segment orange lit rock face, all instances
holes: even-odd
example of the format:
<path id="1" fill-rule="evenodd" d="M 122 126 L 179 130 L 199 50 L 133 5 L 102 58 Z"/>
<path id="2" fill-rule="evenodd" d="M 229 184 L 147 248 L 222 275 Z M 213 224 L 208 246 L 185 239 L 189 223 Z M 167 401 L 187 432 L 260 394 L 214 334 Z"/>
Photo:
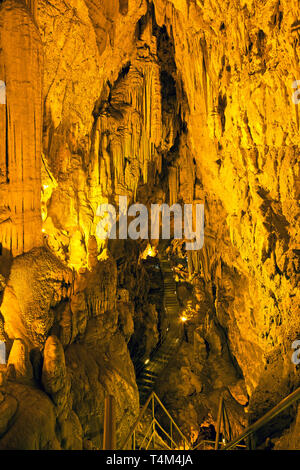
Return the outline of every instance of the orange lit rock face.
<path id="1" fill-rule="evenodd" d="M 299 210 L 297 202 L 299 198 L 299 135 L 298 108 L 292 102 L 292 82 L 300 72 L 297 59 L 298 43 L 291 27 L 299 11 L 295 1 L 293 15 L 287 3 L 268 2 L 257 9 L 248 1 L 244 8 L 228 1 L 228 8 L 218 6 L 218 2 L 196 6 L 192 3 L 187 9 L 187 2 L 166 2 L 156 1 L 155 6 L 157 22 L 161 25 L 167 22 L 167 29 L 172 28 L 174 37 L 176 65 L 182 77 L 190 108 L 188 119 L 189 146 L 195 156 L 198 177 L 207 194 L 210 217 L 209 224 L 214 232 L 216 249 L 222 253 L 223 268 L 217 269 L 220 280 L 217 284 L 226 291 L 230 282 L 235 292 L 227 320 L 217 308 L 219 319 L 228 330 L 234 353 L 248 378 L 249 391 L 256 387 L 268 356 L 276 347 L 279 351 L 285 376 L 291 368 L 289 353 L 281 355 L 283 351 L 290 349 L 291 339 L 299 334 L 298 306 L 299 298 L 297 282 L 299 274 Z M 225 235 L 218 223 L 220 209 L 210 202 L 215 197 L 220 203 L 229 233 Z M 256 359 L 255 372 L 249 357 L 249 347 Z M 210 242 L 207 238 L 206 248 L 211 259 Z M 241 336 L 236 340 L 235 324 Z"/>
<path id="2" fill-rule="evenodd" d="M 42 92 L 43 58 L 43 52 L 39 32 L 29 12 L 20 2 L 8 1 L 1 5 L 0 24 L 0 68 L 1 78 L 6 84 L 6 96 L 7 106 L 0 105 L 1 120 L 0 125 L 0 179 L 1 183 L 0 194 L 0 242 L 5 256 L 10 253 L 14 256 L 28 251 L 32 248 L 41 244 L 40 192 L 41 184 Z"/>
<path id="3" fill-rule="evenodd" d="M 146 204 L 205 201 L 205 246 L 200 252 L 184 253 L 181 242 L 174 242 L 170 252 L 178 286 L 177 293 L 186 319 L 184 340 L 179 353 L 157 385 L 157 390 L 188 436 L 196 440 L 215 425 L 220 391 L 226 389 L 225 398 L 234 432 L 239 432 L 246 423 L 245 406 L 254 420 L 299 384 L 299 374 L 291 359 L 291 343 L 300 336 L 299 309 L 299 108 L 292 102 L 292 82 L 300 78 L 297 24 L 300 14 L 297 0 L 259 2 L 156 0 L 150 6 L 139 0 L 20 2 L 5 0 L 0 7 L 0 78 L 7 84 L 7 105 L 0 105 L 0 273 L 0 340 L 5 340 L 10 354 L 7 368 L 0 369 L 0 448 L 101 448 L 104 393 L 115 394 L 120 442 L 138 413 L 138 395 L 132 360 L 149 356 L 167 327 L 160 298 L 155 290 L 163 281 L 147 263 L 147 256 L 156 253 L 148 243 L 100 242 L 95 236 L 97 222 L 96 209 L 101 202 L 115 202 L 119 194 Z M 298 447 L 299 415 L 276 447 Z M 26 430 L 26 423 L 37 402 L 42 403 L 30 432 Z M 26 433 L 26 443 L 17 437 Z"/>

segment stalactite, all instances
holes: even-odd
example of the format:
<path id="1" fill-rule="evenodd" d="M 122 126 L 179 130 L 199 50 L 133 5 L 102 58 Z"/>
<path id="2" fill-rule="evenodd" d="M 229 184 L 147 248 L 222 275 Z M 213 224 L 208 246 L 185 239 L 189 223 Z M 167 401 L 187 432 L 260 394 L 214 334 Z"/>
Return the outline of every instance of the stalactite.
<path id="1" fill-rule="evenodd" d="M 178 192 L 178 187 L 177 168 L 175 167 L 169 167 L 168 179 L 169 187 L 169 204 L 172 205 L 177 202 Z"/>
<path id="2" fill-rule="evenodd" d="M 25 0 L 25 3 L 32 14 L 34 19 L 36 20 L 37 14 L 37 1 L 39 0 Z"/>
<path id="3" fill-rule="evenodd" d="M 111 93 L 111 108 L 107 108 L 106 112 L 99 117 L 97 127 L 100 133 L 108 136 L 108 144 L 105 151 L 100 148 L 99 155 L 103 165 L 104 153 L 108 150 L 114 171 L 113 184 L 123 190 L 129 190 L 135 196 L 141 174 L 144 183 L 148 183 L 148 173 L 151 162 L 155 162 L 156 170 L 161 171 L 161 158 L 156 150 L 162 140 L 161 117 L 161 90 L 159 70 L 159 66 L 152 60 L 137 57 L 131 66 L 126 76 L 117 82 Z M 104 181 L 100 181 L 103 191 L 107 188 Z M 94 144 L 99 146 L 95 139 Z"/>
<path id="4" fill-rule="evenodd" d="M 90 318 L 97 317 L 102 314 L 113 309 L 115 306 L 115 299 L 116 287 L 115 280 L 113 277 L 109 282 L 105 281 L 101 281 L 98 286 L 90 290 L 88 290 L 86 299 Z"/>

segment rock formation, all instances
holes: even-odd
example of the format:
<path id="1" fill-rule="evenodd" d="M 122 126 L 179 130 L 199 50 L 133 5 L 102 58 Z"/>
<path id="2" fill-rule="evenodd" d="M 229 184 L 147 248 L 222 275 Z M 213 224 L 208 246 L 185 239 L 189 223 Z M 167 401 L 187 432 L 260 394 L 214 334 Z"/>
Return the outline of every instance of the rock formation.
<path id="1" fill-rule="evenodd" d="M 300 338 L 299 299 L 300 252 L 299 247 L 299 110 L 293 85 L 300 78 L 299 55 L 299 2 L 295 0 L 212 0 L 69 0 L 0 0 L 0 78 L 6 85 L 6 104 L 0 104 L 0 340 L 5 342 L 8 358 L 7 365 L 0 365 L 0 449 L 102 449 L 104 398 L 111 393 L 116 399 L 117 445 L 124 440 L 140 409 L 135 369 L 152 354 L 168 331 L 162 292 L 163 281 L 152 245 L 158 254 L 168 252 L 177 286 L 177 298 L 186 320 L 181 347 L 156 385 L 156 391 L 194 444 L 203 438 L 214 439 L 220 393 L 224 394 L 232 429 L 235 435 L 299 386 L 299 365 L 292 363 L 292 342 Z M 185 252 L 184 240 L 101 240 L 97 237 L 98 205 L 105 203 L 118 205 L 119 196 L 127 196 L 129 204 L 190 204 L 205 203 L 205 241 L 202 250 Z M 272 426 L 274 448 L 299 449 L 299 409 L 293 408 Z M 260 445 L 270 436 L 259 435 Z"/>
<path id="2" fill-rule="evenodd" d="M 0 142 L 1 195 L 0 238 L 2 256 L 6 257 L 19 255 L 41 244 L 41 202 L 40 194 L 41 172 L 42 132 L 43 119 L 42 109 L 43 50 L 39 31 L 29 10 L 22 3 L 15 1 L 1 3 L 0 31 L 0 68 L 1 78 L 6 85 L 6 106 L 1 105 Z"/>

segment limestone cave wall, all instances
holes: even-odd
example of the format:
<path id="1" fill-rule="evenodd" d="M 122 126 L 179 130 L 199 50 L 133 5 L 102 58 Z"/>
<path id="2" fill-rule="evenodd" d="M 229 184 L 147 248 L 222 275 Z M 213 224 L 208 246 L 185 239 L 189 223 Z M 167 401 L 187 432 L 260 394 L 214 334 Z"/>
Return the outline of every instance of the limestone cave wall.
<path id="1" fill-rule="evenodd" d="M 100 0 L 40 1 L 5 0 L 0 3 L 0 79 L 6 83 L 6 105 L 0 105 L 0 339 L 6 343 L 8 363 L 0 366 L 0 449 L 98 449 L 102 447 L 104 400 L 106 392 L 116 396 L 118 444 L 124 439 L 139 411 L 139 398 L 134 367 L 137 359 L 148 357 L 168 329 L 158 288 L 162 281 L 147 264 L 147 240 L 100 240 L 96 235 L 99 203 L 117 204 L 120 195 L 149 207 L 154 203 L 205 203 L 205 241 L 202 250 L 186 253 L 183 241 L 153 242 L 158 252 L 168 250 L 177 283 L 177 298 L 188 320 L 180 350 L 155 388 L 188 437 L 195 442 L 204 436 L 210 437 L 215 426 L 220 392 L 225 390 L 230 418 L 235 433 L 260 416 L 299 385 L 299 367 L 291 361 L 293 341 L 300 338 L 299 303 L 299 106 L 293 102 L 293 82 L 300 78 L 299 55 L 299 2 L 295 0 Z M 293 406 L 274 427 L 276 448 L 299 448 L 299 411 Z"/>

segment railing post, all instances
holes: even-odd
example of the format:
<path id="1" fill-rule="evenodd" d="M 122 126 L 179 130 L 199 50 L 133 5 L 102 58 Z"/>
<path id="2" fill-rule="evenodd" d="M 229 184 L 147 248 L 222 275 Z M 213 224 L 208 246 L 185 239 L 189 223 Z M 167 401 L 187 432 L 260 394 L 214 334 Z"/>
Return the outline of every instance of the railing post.
<path id="1" fill-rule="evenodd" d="M 116 450 L 116 423 L 115 402 L 115 398 L 111 395 L 107 395 L 105 398 L 104 421 L 103 449 L 104 450 Z"/>
<path id="2" fill-rule="evenodd" d="M 230 423 L 226 407 L 224 403 L 223 404 L 223 420 L 225 432 L 226 435 L 224 436 L 228 442 L 230 442 L 232 438 L 231 426 Z M 228 430 L 228 434 L 227 436 L 227 431 L 226 426 L 227 425 Z"/>
<path id="3" fill-rule="evenodd" d="M 249 450 L 255 450 L 256 446 L 256 437 L 254 431 L 249 437 Z"/>
<path id="4" fill-rule="evenodd" d="M 221 421 L 222 417 L 223 401 L 223 393 L 222 391 L 220 398 L 218 411 L 217 422 L 216 440 L 215 443 L 215 450 L 218 450 L 219 444 L 220 435 Z"/>
<path id="5" fill-rule="evenodd" d="M 145 435 L 143 440 L 139 444 L 139 448 L 142 449 L 145 441 L 147 445 L 146 448 L 148 450 L 150 444 L 153 443 L 153 447 L 155 448 L 155 441 L 162 439 L 155 429 L 159 428 L 165 435 L 167 439 L 171 440 L 170 449 L 175 449 L 179 446 L 174 439 L 174 428 L 176 431 L 176 435 L 178 432 L 180 441 L 180 437 L 183 439 L 184 449 L 190 449 L 191 447 L 188 441 L 179 428 L 176 423 L 159 398 L 153 391 L 148 398 L 141 411 L 137 419 L 131 428 L 129 433 L 124 442 L 120 447 L 121 450 L 127 450 L 127 447 L 130 442 L 135 449 L 136 445 L 136 429 L 138 425 L 141 421 L 151 403 L 152 420 L 150 421 L 148 429 Z M 165 431 L 155 417 L 155 407 L 156 405 L 160 406 L 170 421 L 170 435 Z M 146 440 L 151 432 L 148 444 Z"/>
<path id="6" fill-rule="evenodd" d="M 140 412 L 138 417 L 132 426 L 130 430 L 128 435 L 124 441 L 121 445 L 121 450 L 126 450 L 127 444 L 132 440 L 132 436 L 145 413 L 152 399 L 153 393 L 153 391 L 143 406 L 142 410 Z"/>
<path id="7" fill-rule="evenodd" d="M 153 393 L 152 400 L 152 415 L 153 431 L 153 446 L 155 449 L 155 398 Z"/>

